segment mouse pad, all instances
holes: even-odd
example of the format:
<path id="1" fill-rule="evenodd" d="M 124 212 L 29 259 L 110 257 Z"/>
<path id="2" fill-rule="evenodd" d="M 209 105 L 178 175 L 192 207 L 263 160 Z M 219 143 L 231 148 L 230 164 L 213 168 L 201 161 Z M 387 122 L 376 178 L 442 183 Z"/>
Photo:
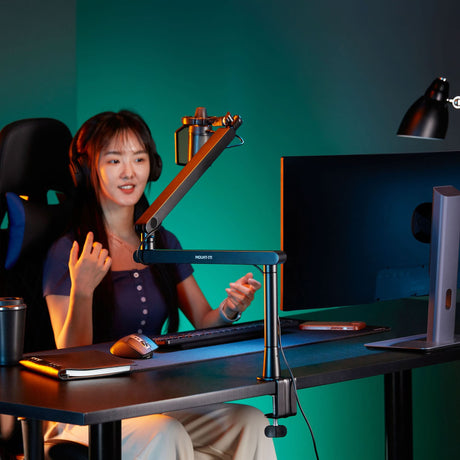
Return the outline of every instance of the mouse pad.
<path id="1" fill-rule="evenodd" d="M 195 348 L 175 350 L 167 350 L 159 349 L 155 350 L 152 358 L 135 360 L 132 369 L 134 371 L 153 369 L 186 363 L 203 361 L 252 353 L 259 353 L 264 351 L 264 338 L 253 339 L 230 343 L 204 346 Z M 284 332 L 281 337 L 281 342 L 283 349 L 303 345 L 332 341 L 342 340 L 355 337 L 385 332 L 390 328 L 379 326 L 367 326 L 366 328 L 356 331 L 302 331 L 295 329 Z M 93 349 L 98 349 L 109 352 L 111 343 L 93 345 Z M 355 346 L 362 350 L 362 354 L 369 354 L 370 350 L 366 349 L 365 345 L 360 343 Z M 337 355 L 334 359 L 341 359 Z"/>

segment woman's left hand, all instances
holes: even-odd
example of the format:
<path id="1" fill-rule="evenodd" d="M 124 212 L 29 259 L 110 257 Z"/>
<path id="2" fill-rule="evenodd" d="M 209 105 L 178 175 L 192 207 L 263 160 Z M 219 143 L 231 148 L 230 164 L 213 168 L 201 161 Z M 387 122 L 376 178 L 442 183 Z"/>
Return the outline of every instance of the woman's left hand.
<path id="1" fill-rule="evenodd" d="M 233 283 L 230 283 L 230 287 L 226 289 L 228 296 L 226 300 L 226 307 L 237 314 L 240 312 L 244 312 L 254 299 L 254 295 L 257 290 L 261 288 L 261 283 L 255 280 L 252 273 L 248 273 L 243 277 Z"/>

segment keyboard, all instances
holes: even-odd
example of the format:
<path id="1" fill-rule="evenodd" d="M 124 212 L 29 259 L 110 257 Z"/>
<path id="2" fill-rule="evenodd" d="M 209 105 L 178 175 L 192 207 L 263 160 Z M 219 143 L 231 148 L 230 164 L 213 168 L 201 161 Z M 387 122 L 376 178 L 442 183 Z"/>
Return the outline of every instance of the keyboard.
<path id="1" fill-rule="evenodd" d="M 150 337 L 158 347 L 183 348 L 193 348 L 202 346 L 226 343 L 264 337 L 264 320 L 258 320 L 256 321 L 248 322 L 225 326 L 179 332 Z M 301 320 L 286 318 L 280 318 L 281 330 L 283 332 L 290 328 L 297 328 Z"/>

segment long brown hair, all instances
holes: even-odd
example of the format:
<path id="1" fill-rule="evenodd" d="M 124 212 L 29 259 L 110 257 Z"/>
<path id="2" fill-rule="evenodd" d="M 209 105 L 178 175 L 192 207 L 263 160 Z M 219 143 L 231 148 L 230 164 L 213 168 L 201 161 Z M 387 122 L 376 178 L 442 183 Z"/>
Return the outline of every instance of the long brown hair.
<path id="1" fill-rule="evenodd" d="M 100 187 L 97 171 L 100 152 L 115 136 L 123 135 L 129 132 L 134 133 L 149 155 L 150 165 L 150 181 L 157 180 L 161 172 L 162 164 L 149 128 L 140 116 L 128 110 L 123 110 L 119 112 L 104 112 L 94 116 L 85 122 L 75 135 L 70 148 L 70 167 L 76 190 L 74 201 L 75 206 L 72 218 L 71 229 L 81 248 L 89 231 L 94 232 L 95 240 L 100 242 L 104 247 L 108 247 L 108 239 L 104 225 L 102 209 L 99 200 L 99 191 Z M 114 296 L 112 275 L 110 270 L 93 293 L 93 336 L 95 342 L 107 341 L 113 339 L 111 335 L 111 326 L 113 314 Z M 157 265 L 149 266 L 153 276 L 156 280 L 168 306 L 168 331 L 176 331 L 178 327 L 178 305 L 177 294 L 172 265 Z M 133 224 L 149 206 L 144 194 L 135 207 Z M 164 247 L 164 241 L 159 231 L 158 248 Z"/>

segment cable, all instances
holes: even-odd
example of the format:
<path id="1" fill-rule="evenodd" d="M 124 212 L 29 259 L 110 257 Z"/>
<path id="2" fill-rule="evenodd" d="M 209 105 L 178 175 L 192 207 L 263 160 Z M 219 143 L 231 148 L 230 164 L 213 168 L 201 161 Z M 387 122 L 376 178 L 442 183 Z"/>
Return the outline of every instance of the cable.
<path id="1" fill-rule="evenodd" d="M 230 145 L 226 147 L 227 149 L 230 148 L 238 147 L 244 145 L 245 142 L 243 138 L 236 134 L 235 133 L 235 137 L 236 137 L 240 140 L 240 144 Z"/>
<path id="2" fill-rule="evenodd" d="M 263 274 L 264 274 L 264 270 L 260 267 L 257 265 L 252 265 L 257 269 Z"/>
<path id="3" fill-rule="evenodd" d="M 278 316 L 278 334 L 279 348 L 285 364 L 290 376 L 291 381 L 294 389 L 294 395 L 300 411 L 307 425 L 310 432 L 315 453 L 316 459 L 319 460 L 319 456 L 316 442 L 312 428 L 308 420 L 300 402 L 297 388 L 294 375 L 287 361 L 283 348 L 281 340 L 281 329 L 280 320 Z"/>

